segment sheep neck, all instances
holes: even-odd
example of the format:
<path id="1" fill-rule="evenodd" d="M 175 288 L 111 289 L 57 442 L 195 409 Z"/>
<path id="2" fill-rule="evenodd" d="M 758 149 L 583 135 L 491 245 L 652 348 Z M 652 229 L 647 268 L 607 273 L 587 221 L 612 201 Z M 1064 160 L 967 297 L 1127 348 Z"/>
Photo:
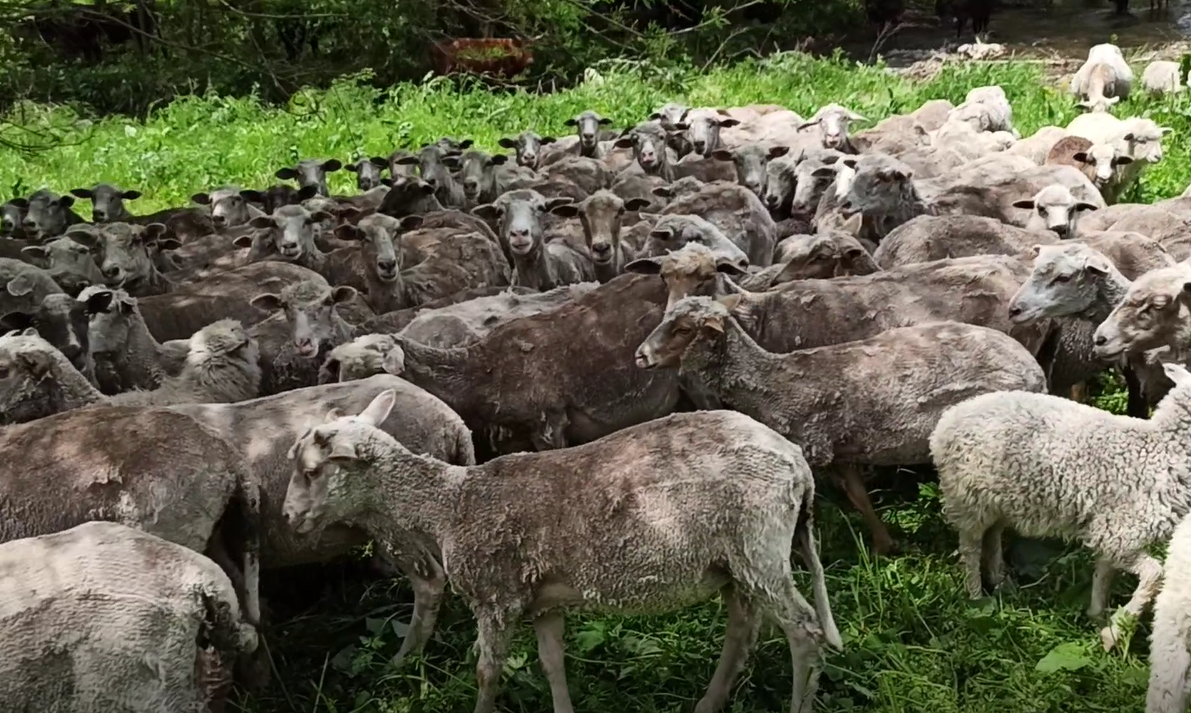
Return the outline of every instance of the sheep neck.
<path id="1" fill-rule="evenodd" d="M 514 254 L 513 259 L 516 274 L 517 284 L 545 291 L 553 288 L 557 282 L 557 277 L 552 257 L 546 249 L 544 238 L 537 240 L 531 250 L 524 254 Z"/>
<path id="2" fill-rule="evenodd" d="M 222 355 L 201 359 L 188 359 L 183 371 L 176 379 L 167 379 L 167 385 L 200 396 L 205 403 L 232 403 L 256 397 L 260 392 L 261 370 L 258 363 L 230 355 Z"/>
<path id="3" fill-rule="evenodd" d="M 811 394 L 801 394 L 806 370 L 802 364 L 804 357 L 801 353 L 775 354 L 764 351 L 743 329 L 735 319 L 725 319 L 723 336 L 713 340 L 702 339 L 688 346 L 682 357 L 681 372 L 696 374 L 721 400 L 725 408 L 730 408 L 771 425 L 784 435 L 790 436 L 790 428 L 774 423 L 774 415 L 778 413 L 777 405 L 782 402 L 810 403 L 815 397 Z M 775 385 L 779 386 L 780 398 L 775 394 Z"/>
<path id="4" fill-rule="evenodd" d="M 1111 267 L 1109 273 L 1098 282 L 1097 300 L 1089 310 L 1088 319 L 1098 324 L 1104 321 L 1116 306 L 1123 302 L 1132 283 L 1120 273 L 1115 267 Z"/>
<path id="5" fill-rule="evenodd" d="M 399 335 L 394 335 L 404 352 L 405 373 L 401 376 L 445 402 L 457 411 L 461 410 L 458 406 L 466 399 L 471 398 L 476 390 L 469 382 L 466 371 L 469 362 L 469 347 L 443 349 L 431 347 Z"/>
<path id="6" fill-rule="evenodd" d="M 368 289 L 367 301 L 374 312 L 378 315 L 403 309 L 410 305 L 407 297 L 405 281 L 401 269 L 397 270 L 394 280 L 388 281 L 381 280 L 376 273 L 375 264 L 365 268 L 365 279 Z M 400 245 L 396 249 L 400 251 Z"/>
<path id="7" fill-rule="evenodd" d="M 106 397 L 94 387 L 90 381 L 63 357 L 57 361 L 53 378 L 56 385 L 53 397 L 53 413 L 71 410 L 82 407 L 106 402 Z"/>
<path id="8" fill-rule="evenodd" d="M 444 463 L 429 456 L 413 454 L 390 438 L 375 437 L 361 448 L 367 453 L 368 468 L 349 476 L 356 494 L 352 499 L 358 503 L 368 503 L 372 506 L 361 510 L 347 520 L 351 524 L 359 526 L 387 544 L 404 550 L 412 544 L 423 551 L 440 552 L 444 532 L 455 517 L 455 505 L 460 481 L 466 474 L 466 469 Z"/>

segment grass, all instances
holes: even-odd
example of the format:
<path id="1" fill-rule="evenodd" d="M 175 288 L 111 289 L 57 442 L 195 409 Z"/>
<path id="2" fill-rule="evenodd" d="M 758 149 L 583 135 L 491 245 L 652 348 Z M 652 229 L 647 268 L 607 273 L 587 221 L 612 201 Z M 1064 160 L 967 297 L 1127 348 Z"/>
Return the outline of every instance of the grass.
<path id="1" fill-rule="evenodd" d="M 0 149 L 0 183 L 24 194 L 45 184 L 59 191 L 103 181 L 146 192 L 134 206 L 141 211 L 182 204 L 190 194 L 225 182 L 257 187 L 273 182 L 272 172 L 303 157 L 375 155 L 449 135 L 472 138 L 491 151 L 499 138 L 532 126 L 542 133 L 563 133 L 566 118 L 592 107 L 624 127 L 668 100 L 681 99 L 693 105 L 782 104 L 807 116 L 820 104 L 838 100 L 874 120 L 939 97 L 958 102 L 971 87 L 998 83 L 1006 89 L 1023 136 L 1047 124 L 1066 125 L 1076 114 L 1075 103 L 1032 65 L 1017 63 L 952 67 L 927 83 L 914 83 L 872 67 L 786 54 L 765 62 L 697 72 L 673 72 L 621 65 L 601 68 L 602 76 L 572 90 L 541 96 L 433 81 L 378 91 L 345 81 L 328 92 L 298 94 L 287 108 L 269 108 L 250 98 L 192 97 L 164 106 L 143 122 L 110 117 L 94 120 L 63 146 L 31 156 Z M 846 638 L 845 652 L 829 656 L 820 691 L 820 713 L 1041 713 L 1142 710 L 1147 676 L 1144 621 L 1131 643 L 1108 655 L 1099 650 L 1095 627 L 1084 615 L 1092 568 L 1086 553 L 1037 543 L 1014 548 L 1015 584 L 986 600 L 970 604 L 962 594 L 953 533 L 938 518 L 937 488 L 921 474 L 901 470 L 880 475 L 877 501 L 903 541 L 906 554 L 885 560 L 867 557 L 863 526 L 830 487 L 822 487 L 817 519 L 835 615 Z M 303 596 L 268 633 L 281 678 L 267 694 L 239 700 L 237 709 L 257 713 L 280 711 L 399 713 L 455 713 L 474 705 L 474 624 L 460 600 L 448 598 L 434 642 L 398 671 L 387 667 L 409 615 L 411 595 L 404 582 L 369 583 L 338 569 L 268 588 L 266 594 Z M 644 713 L 690 711 L 710 678 L 720 649 L 725 614 L 717 601 L 678 615 L 636 618 L 573 616 L 568 620 L 567 665 L 572 694 L 579 712 L 622 710 Z M 1175 130 L 1166 143 L 1166 161 L 1147 172 L 1133 199 L 1147 201 L 1179 194 L 1191 180 L 1191 98 L 1128 101 L 1117 113 L 1144 114 Z M 728 707 L 733 712 L 788 710 L 789 658 L 783 638 L 768 629 Z M 551 709 L 548 687 L 538 667 L 531 629 L 526 626 L 513 650 L 500 703 L 506 710 L 530 713 Z M 46 127 L 73 117 L 67 108 L 26 107 L 27 117 Z M 1119 384 L 1108 381 L 1095 391 L 1098 404 L 1120 411 Z M 352 173 L 333 174 L 333 190 L 348 191 Z M 1120 605 L 1132 582 L 1120 576 L 1113 602 Z"/>

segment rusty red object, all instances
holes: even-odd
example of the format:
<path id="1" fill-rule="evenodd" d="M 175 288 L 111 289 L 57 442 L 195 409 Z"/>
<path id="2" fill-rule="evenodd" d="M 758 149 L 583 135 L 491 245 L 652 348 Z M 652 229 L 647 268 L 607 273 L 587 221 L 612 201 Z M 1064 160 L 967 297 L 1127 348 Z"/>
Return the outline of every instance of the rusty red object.
<path id="1" fill-rule="evenodd" d="M 525 70 L 533 61 L 533 55 L 525 40 L 501 38 L 488 39 L 480 38 L 459 38 L 452 40 L 435 42 L 430 49 L 432 65 L 437 74 L 468 73 L 498 76 L 508 78 L 516 75 Z"/>

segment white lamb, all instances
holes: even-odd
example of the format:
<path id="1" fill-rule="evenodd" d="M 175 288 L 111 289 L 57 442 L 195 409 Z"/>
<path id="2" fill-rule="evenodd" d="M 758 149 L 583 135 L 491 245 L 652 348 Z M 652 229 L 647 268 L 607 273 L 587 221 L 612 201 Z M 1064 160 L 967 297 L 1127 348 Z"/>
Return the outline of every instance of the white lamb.
<path id="1" fill-rule="evenodd" d="M 1124 58 L 1120 48 L 1112 44 L 1100 44 L 1091 48 L 1087 59 L 1074 76 L 1070 88 L 1072 93 L 1083 98 L 1080 105 L 1094 112 L 1106 112 L 1108 107 L 1129 96 L 1134 74 Z"/>
<path id="2" fill-rule="evenodd" d="M 1155 61 L 1148 64 L 1143 73 L 1141 79 L 1142 88 L 1149 93 L 1157 95 L 1171 94 L 1181 92 L 1183 88 L 1179 63 L 1171 61 Z"/>
<path id="3" fill-rule="evenodd" d="M 1164 583 L 1155 600 L 1151 639 L 1150 659 L 1151 671 L 1145 713 L 1185 713 L 1188 705 L 1191 669 L 1191 600 L 1191 517 L 1186 517 L 1176 528 L 1170 542 L 1164 567 L 1165 571 Z"/>
<path id="4" fill-rule="evenodd" d="M 1159 590 L 1163 566 L 1146 552 L 1146 547 L 1168 537 L 1178 521 L 1191 509 L 1191 372 L 1176 364 L 1162 365 L 1175 386 L 1159 404 L 1150 420 L 1119 416 L 1060 397 L 1022 392 L 1000 392 L 978 396 L 945 410 L 930 439 L 931 454 L 939 475 L 945 519 L 959 532 L 959 549 L 966 571 L 966 590 L 971 597 L 980 597 L 982 563 L 994 587 L 1005 577 L 1000 535 L 1007 526 L 1026 537 L 1060 537 L 1083 543 L 1097 554 L 1088 616 L 1099 617 L 1105 610 L 1113 572 L 1121 568 L 1138 576 L 1140 582 L 1128 604 L 1099 632 L 1105 649 L 1111 649 L 1119 638 L 1122 613 L 1138 617 Z"/>

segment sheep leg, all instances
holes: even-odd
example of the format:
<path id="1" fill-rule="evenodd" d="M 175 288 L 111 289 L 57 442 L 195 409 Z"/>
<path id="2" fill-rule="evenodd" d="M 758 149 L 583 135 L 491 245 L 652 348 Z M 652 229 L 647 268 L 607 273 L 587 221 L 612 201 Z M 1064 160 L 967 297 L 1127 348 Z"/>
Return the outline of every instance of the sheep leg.
<path id="1" fill-rule="evenodd" d="M 975 530 L 961 529 L 959 535 L 959 553 L 965 569 L 965 587 L 970 598 L 977 599 L 981 597 L 983 593 L 981 574 L 983 558 L 983 535 L 985 528 Z"/>
<path id="2" fill-rule="evenodd" d="M 759 630 L 760 620 L 750 602 L 739 595 L 734 585 L 730 584 L 721 589 L 721 595 L 728 611 L 728 618 L 721 656 L 706 693 L 696 706 L 695 713 L 712 713 L 721 709 L 727 701 L 729 694 L 753 647 Z"/>
<path id="3" fill-rule="evenodd" d="M 1000 586 L 1005 578 L 1002 538 L 1004 527 L 1002 523 L 997 523 L 987 530 L 982 537 L 982 554 L 985 564 L 990 586 L 994 589 Z"/>
<path id="4" fill-rule="evenodd" d="M 859 511 L 866 522 L 872 536 L 872 547 L 877 554 L 884 555 L 890 553 L 894 547 L 894 542 L 887 529 L 873 508 L 871 501 L 865 488 L 858 467 L 851 464 L 836 465 L 836 474 L 838 480 L 844 489 L 851 504 Z"/>
<path id="5" fill-rule="evenodd" d="M 1080 403 L 1085 403 L 1087 396 L 1087 386 L 1086 382 L 1081 382 L 1070 387 L 1069 396 L 1071 400 Z"/>
<path id="6" fill-rule="evenodd" d="M 781 580 L 770 583 L 766 587 L 772 594 L 767 597 L 771 603 L 770 612 L 774 615 L 785 634 L 791 651 L 793 679 L 791 713 L 811 713 L 821 667 L 821 642 L 825 635 L 816 623 L 817 618 L 813 609 L 797 589 L 787 573 Z"/>
<path id="7" fill-rule="evenodd" d="M 1137 418 L 1148 418 L 1148 404 L 1139 378 L 1134 370 L 1127 366 L 1121 370 L 1126 383 L 1128 396 L 1127 405 L 1127 415 Z"/>
<path id="8" fill-rule="evenodd" d="M 570 421 L 564 413 L 543 413 L 540 426 L 531 437 L 534 448 L 538 451 L 543 451 L 567 448 L 566 429 Z"/>
<path id="9" fill-rule="evenodd" d="M 1111 650 L 1120 638 L 1121 620 L 1124 614 L 1137 619 L 1156 595 L 1161 583 L 1163 575 L 1162 565 L 1152 557 L 1143 553 L 1135 556 L 1132 562 L 1123 568 L 1139 577 L 1139 583 L 1132 597 L 1123 609 L 1114 614 L 1108 626 L 1101 630 L 1100 637 L 1105 650 Z"/>
<path id="10" fill-rule="evenodd" d="M 1098 557 L 1095 564 L 1090 601 L 1087 613 L 1089 617 L 1095 619 L 1101 616 L 1107 607 L 1107 600 L 1115 574 L 1115 567 L 1110 559 L 1103 557 Z"/>
<path id="11" fill-rule="evenodd" d="M 573 706 L 570 698 L 566 679 L 563 649 L 563 638 L 565 626 L 564 615 L 560 612 L 549 612 L 538 617 L 533 621 L 538 643 L 538 650 L 540 662 L 551 689 L 554 713 L 573 713 Z"/>
<path id="12" fill-rule="evenodd" d="M 496 612 L 489 610 L 483 610 L 476 613 L 478 626 L 478 633 L 476 645 L 479 652 L 476 670 L 478 694 L 474 713 L 493 713 L 503 667 L 507 659 L 509 646 L 514 628 L 505 622 L 516 621 L 516 615 L 511 612 Z"/>
<path id="13" fill-rule="evenodd" d="M 391 661 L 391 665 L 398 666 L 408 655 L 420 652 L 433 633 L 446 583 L 445 574 L 434 556 L 425 555 L 413 560 L 407 557 L 396 556 L 398 567 L 406 574 L 414 590 L 414 607 L 405 637 L 400 648 Z"/>

